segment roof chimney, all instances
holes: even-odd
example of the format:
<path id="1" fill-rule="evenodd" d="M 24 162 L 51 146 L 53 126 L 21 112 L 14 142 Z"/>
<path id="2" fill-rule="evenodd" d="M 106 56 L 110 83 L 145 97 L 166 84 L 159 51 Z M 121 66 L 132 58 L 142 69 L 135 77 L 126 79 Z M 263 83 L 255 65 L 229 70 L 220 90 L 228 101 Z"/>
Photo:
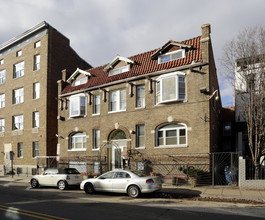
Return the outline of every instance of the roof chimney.
<path id="1" fill-rule="evenodd" d="M 209 24 L 205 24 L 201 26 L 202 32 L 202 39 L 206 39 L 210 37 L 211 31 L 211 25 Z"/>

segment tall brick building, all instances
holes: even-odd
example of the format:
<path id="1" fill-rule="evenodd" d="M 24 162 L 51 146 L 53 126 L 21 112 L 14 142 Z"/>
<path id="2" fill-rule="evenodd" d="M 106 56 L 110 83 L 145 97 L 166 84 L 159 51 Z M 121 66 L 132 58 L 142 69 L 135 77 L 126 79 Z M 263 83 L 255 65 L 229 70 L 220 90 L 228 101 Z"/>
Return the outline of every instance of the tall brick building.
<path id="1" fill-rule="evenodd" d="M 63 163 L 66 158 L 70 164 L 77 164 L 81 161 L 87 172 L 98 172 L 99 160 L 106 165 L 102 169 L 109 170 L 119 168 L 141 169 L 148 163 L 167 163 L 179 155 L 188 155 L 196 157 L 200 154 L 206 155 L 219 149 L 219 131 L 221 108 L 221 102 L 219 96 L 219 89 L 210 35 L 211 31 L 210 25 L 202 25 L 202 36 L 179 42 L 170 40 L 160 48 L 129 57 L 116 56 L 109 64 L 89 69 L 78 69 L 68 78 L 69 69 L 64 70 L 62 80 L 58 81 L 58 98 L 59 102 L 58 117 L 59 139 L 61 162 Z M 156 170 L 154 165 L 150 171 L 163 173 L 163 170 Z M 207 164 L 211 163 L 208 157 Z"/>
<path id="2" fill-rule="evenodd" d="M 57 140 L 56 136 L 57 132 L 57 82 L 61 77 L 61 69 L 66 68 L 73 72 L 78 67 L 87 69 L 92 67 L 78 56 L 75 51 L 71 48 L 69 39 L 64 36 L 46 22 L 43 22 L 16 37 L 0 45 L 0 153 L 0 174 L 11 170 L 10 151 L 14 151 L 14 158 L 13 163 L 16 171 L 31 174 L 36 168 L 36 157 L 39 156 L 55 155 Z"/>

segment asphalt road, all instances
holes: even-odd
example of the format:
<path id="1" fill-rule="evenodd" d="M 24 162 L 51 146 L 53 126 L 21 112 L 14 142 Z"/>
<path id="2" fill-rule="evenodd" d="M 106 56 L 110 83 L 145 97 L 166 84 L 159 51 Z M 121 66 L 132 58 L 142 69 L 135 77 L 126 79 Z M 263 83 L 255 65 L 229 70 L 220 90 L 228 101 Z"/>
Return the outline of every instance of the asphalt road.
<path id="1" fill-rule="evenodd" d="M 88 219 L 95 219 L 99 220 L 103 219 L 114 220 L 118 219 L 127 220 L 133 219 L 134 220 L 148 219 L 157 220 L 162 219 L 166 220 L 187 219 L 197 220 L 220 219 L 238 219 L 242 220 L 247 219 L 265 219 L 265 211 L 264 207 L 252 207 L 248 205 L 226 204 L 216 203 L 214 206 L 213 203 L 205 203 L 200 201 L 196 201 L 177 199 L 173 199 L 157 198 L 157 196 L 148 195 L 138 199 L 130 199 L 127 195 L 109 194 L 101 194 L 87 195 L 83 192 L 77 189 L 63 191 L 53 188 L 46 188 L 32 189 L 28 186 L 16 183 L 0 182 L 0 220 L 10 219 L 15 220 L 20 220 L 43 219 L 47 220 L 56 219 L 64 220 L 69 219 L 77 220 Z"/>

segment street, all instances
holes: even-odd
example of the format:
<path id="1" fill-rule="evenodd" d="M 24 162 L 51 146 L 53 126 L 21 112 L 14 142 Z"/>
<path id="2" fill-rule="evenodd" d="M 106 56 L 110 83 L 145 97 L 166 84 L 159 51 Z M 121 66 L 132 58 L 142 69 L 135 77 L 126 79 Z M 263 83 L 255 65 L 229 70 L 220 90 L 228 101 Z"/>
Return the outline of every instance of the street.
<path id="1" fill-rule="evenodd" d="M 126 195 L 96 193 L 98 194 L 88 195 L 77 189 L 73 189 L 62 191 L 55 188 L 45 188 L 31 189 L 27 184 L 4 182 L 0 182 L 0 219 L 24 220 L 25 219 L 59 219 L 63 220 L 70 219 L 99 219 L 135 219 L 139 220 L 144 219 L 197 219 L 242 219 L 265 219 L 264 214 L 264 206 L 260 207 L 243 204 L 227 203 L 220 203 L 197 201 L 181 199 L 159 198 L 154 195 L 145 195 L 138 199 L 134 199 L 130 198 Z"/>

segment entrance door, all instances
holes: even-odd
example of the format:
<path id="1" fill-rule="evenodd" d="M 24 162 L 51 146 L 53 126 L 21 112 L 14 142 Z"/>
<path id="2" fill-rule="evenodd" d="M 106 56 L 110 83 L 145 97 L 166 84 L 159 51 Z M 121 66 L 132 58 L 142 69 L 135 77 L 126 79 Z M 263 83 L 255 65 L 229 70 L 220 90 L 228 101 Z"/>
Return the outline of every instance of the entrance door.
<path id="1" fill-rule="evenodd" d="M 12 171 L 11 170 L 11 163 L 10 156 L 10 152 L 12 149 L 12 145 L 10 144 L 4 144 L 4 148 L 5 158 L 4 156 L 5 166 L 6 172 Z"/>
<path id="2" fill-rule="evenodd" d="M 124 167 L 123 160 L 125 160 L 124 152 L 127 152 L 127 141 L 125 140 L 115 140 L 115 141 L 112 145 L 112 169 L 123 169 Z"/>
<path id="3" fill-rule="evenodd" d="M 117 129 L 117 130 L 112 131 L 110 135 L 109 136 L 109 140 L 111 144 L 110 148 L 109 149 L 109 160 L 110 168 L 111 170 L 118 169 L 123 169 L 124 167 L 124 160 L 127 159 L 127 141 L 126 134 L 121 130 Z"/>

